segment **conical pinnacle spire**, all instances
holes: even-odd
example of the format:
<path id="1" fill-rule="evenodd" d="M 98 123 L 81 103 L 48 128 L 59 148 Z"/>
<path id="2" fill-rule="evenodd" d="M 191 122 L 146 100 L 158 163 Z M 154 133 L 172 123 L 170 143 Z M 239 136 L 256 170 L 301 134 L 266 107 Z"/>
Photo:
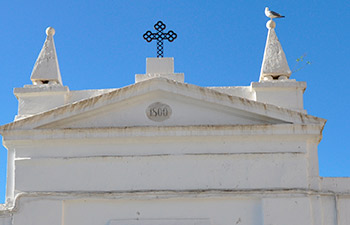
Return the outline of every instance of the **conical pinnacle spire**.
<path id="1" fill-rule="evenodd" d="M 49 26 L 46 30 L 47 37 L 41 51 L 35 64 L 31 75 L 31 79 L 34 85 L 39 84 L 58 84 L 62 85 L 62 81 L 58 63 L 56 51 L 53 37 L 55 33 L 55 29 Z"/>
<path id="2" fill-rule="evenodd" d="M 265 49 L 264 56 L 262 64 L 260 77 L 260 81 L 269 80 L 282 80 L 287 79 L 291 76 L 291 71 L 288 65 L 285 54 L 279 41 L 276 34 L 274 29 L 276 25 L 272 19 L 266 23 L 267 28 L 269 29 Z"/>

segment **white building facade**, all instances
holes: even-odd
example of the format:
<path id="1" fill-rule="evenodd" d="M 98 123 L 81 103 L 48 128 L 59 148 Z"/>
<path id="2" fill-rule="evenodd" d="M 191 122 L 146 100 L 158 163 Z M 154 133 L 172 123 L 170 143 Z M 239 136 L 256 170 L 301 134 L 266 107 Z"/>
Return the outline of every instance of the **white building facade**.
<path id="1" fill-rule="evenodd" d="M 6 203 L 0 206 L 0 225 L 169 225 L 350 225 L 350 178 L 325 178 L 319 176 L 317 149 L 326 120 L 307 114 L 303 106 L 303 95 L 307 83 L 288 79 L 291 73 L 283 51 L 274 30 L 276 24 L 271 20 L 266 24 L 269 30 L 259 82 L 253 82 L 248 87 L 201 87 L 184 82 L 184 73 L 174 73 L 174 58 L 147 58 L 146 63 L 146 74 L 136 74 L 134 84 L 121 88 L 98 90 L 71 91 L 67 86 L 63 86 L 53 39 L 54 28 L 47 28 L 47 38 L 33 70 L 31 78 L 33 85 L 26 85 L 22 88 L 15 88 L 14 92 L 19 102 L 18 114 L 13 122 L 0 127 L 4 145 L 8 150 L 8 166 Z"/>

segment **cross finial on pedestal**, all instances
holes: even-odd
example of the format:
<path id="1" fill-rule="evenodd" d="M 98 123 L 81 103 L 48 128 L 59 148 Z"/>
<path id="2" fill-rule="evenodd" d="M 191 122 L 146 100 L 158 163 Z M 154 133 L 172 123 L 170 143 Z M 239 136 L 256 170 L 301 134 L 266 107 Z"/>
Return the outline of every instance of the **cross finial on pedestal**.
<path id="1" fill-rule="evenodd" d="M 164 56 L 163 49 L 163 40 L 167 40 L 170 42 L 174 41 L 177 37 L 177 34 L 173 31 L 171 30 L 166 33 L 163 32 L 164 29 L 165 31 L 166 26 L 162 21 L 158 21 L 154 26 L 157 32 L 155 33 L 150 32 L 152 31 L 147 31 L 143 36 L 143 37 L 147 42 L 151 42 L 153 40 L 157 40 L 157 58 L 162 57 Z"/>

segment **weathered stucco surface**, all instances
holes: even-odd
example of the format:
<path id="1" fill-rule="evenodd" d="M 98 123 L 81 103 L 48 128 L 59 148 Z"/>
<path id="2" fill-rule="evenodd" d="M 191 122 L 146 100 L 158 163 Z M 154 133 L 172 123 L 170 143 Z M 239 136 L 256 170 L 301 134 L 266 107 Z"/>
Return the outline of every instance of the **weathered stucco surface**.
<path id="1" fill-rule="evenodd" d="M 46 83 L 62 85 L 62 80 L 57 57 L 56 50 L 53 37 L 55 33 L 55 31 L 52 27 L 48 27 L 46 31 L 47 36 L 44 44 L 32 71 L 31 78 L 33 84 L 41 84 Z"/>
<path id="2" fill-rule="evenodd" d="M 285 80 L 289 78 L 292 73 L 290 69 L 284 52 L 276 34 L 275 30 L 276 24 L 273 20 L 270 20 L 265 24 L 268 29 L 268 33 L 266 43 L 263 60 L 261 68 L 260 81 L 281 80 Z"/>

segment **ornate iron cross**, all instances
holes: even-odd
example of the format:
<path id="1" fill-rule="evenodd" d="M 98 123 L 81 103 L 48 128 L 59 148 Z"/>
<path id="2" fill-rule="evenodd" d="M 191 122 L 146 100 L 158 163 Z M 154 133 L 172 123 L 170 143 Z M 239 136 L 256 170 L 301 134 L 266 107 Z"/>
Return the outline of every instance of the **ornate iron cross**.
<path id="1" fill-rule="evenodd" d="M 174 41 L 177 37 L 177 34 L 173 31 L 171 30 L 166 33 L 163 33 L 163 30 L 165 30 L 166 26 L 162 21 L 158 21 L 154 26 L 157 32 L 155 33 L 150 32 L 152 31 L 147 31 L 143 36 L 143 37 L 147 42 L 151 42 L 153 40 L 157 40 L 157 57 L 163 57 L 163 40 L 167 40 L 170 42 Z"/>

